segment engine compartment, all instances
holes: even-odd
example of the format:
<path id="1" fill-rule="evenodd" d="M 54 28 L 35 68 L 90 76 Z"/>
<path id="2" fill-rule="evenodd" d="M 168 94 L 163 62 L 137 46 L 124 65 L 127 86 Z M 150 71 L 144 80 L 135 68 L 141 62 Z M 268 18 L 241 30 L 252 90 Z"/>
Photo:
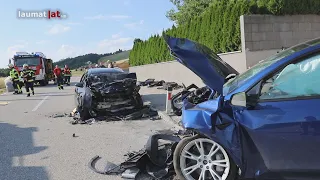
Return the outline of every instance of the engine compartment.
<path id="1" fill-rule="evenodd" d="M 198 104 L 208 100 L 209 99 L 212 92 L 208 87 L 202 87 L 200 88 L 199 88 L 195 90 L 191 93 L 190 94 L 187 98 L 190 103 L 194 104 Z"/>
<path id="2" fill-rule="evenodd" d="M 215 97 L 217 97 L 216 96 L 215 92 L 208 87 L 207 86 L 201 87 L 200 88 L 197 86 L 193 84 L 189 85 L 191 86 L 185 87 L 183 84 L 184 88 L 181 92 L 180 92 L 174 95 L 171 102 L 172 108 L 175 115 L 180 116 L 182 115 L 183 100 L 186 99 L 190 102 L 190 103 L 195 105 L 206 101 Z"/>

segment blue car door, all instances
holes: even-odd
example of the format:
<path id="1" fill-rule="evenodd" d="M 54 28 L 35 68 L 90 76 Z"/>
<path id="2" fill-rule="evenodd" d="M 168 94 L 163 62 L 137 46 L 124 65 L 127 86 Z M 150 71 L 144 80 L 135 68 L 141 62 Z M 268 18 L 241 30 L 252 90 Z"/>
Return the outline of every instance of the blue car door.
<path id="1" fill-rule="evenodd" d="M 255 98 L 257 103 L 237 114 L 242 130 L 242 134 L 245 139 L 244 147 L 244 158 L 247 164 L 248 172 L 257 176 L 262 176 L 279 178 L 287 176 L 297 176 L 297 174 L 304 176 L 317 176 L 320 171 L 320 68 L 320 53 L 307 56 L 301 59 L 295 63 L 289 64 L 281 70 L 271 74 L 254 87 L 258 90 Z M 246 95 L 253 97 L 250 91 Z"/>

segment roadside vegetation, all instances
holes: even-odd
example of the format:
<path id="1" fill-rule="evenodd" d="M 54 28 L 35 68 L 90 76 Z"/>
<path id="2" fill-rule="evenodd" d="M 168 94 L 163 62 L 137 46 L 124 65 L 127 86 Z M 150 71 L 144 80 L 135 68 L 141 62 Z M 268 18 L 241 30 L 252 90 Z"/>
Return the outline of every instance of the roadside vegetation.
<path id="1" fill-rule="evenodd" d="M 5 86 L 5 85 L 4 81 L 7 76 L 9 76 L 9 69 L 7 68 L 0 68 L 0 94 L 4 93 L 6 91 Z"/>
<path id="2" fill-rule="evenodd" d="M 0 77 L 0 94 L 4 93 L 5 91 L 5 83 L 4 82 L 5 78 L 4 77 Z"/>
<path id="3" fill-rule="evenodd" d="M 119 60 L 126 59 L 129 57 L 129 52 L 118 49 L 120 50 L 110 53 L 102 54 L 98 54 L 92 53 L 75 57 L 63 59 L 54 63 L 54 66 L 57 65 L 61 67 L 63 67 L 66 65 L 68 65 L 70 69 L 76 69 L 87 65 L 87 62 L 92 62 L 90 63 L 95 64 L 105 59 L 106 61 L 110 56 L 110 60 L 115 61 Z"/>
<path id="4" fill-rule="evenodd" d="M 119 53 L 112 55 L 103 57 L 98 60 L 98 62 L 107 62 L 109 60 L 114 62 L 126 59 L 130 58 L 129 57 L 130 50 L 126 51 L 123 51 Z"/>
<path id="5" fill-rule="evenodd" d="M 0 68 L 0 77 L 5 77 L 9 76 L 9 72 L 11 71 L 7 68 Z"/>
<path id="6" fill-rule="evenodd" d="M 129 65 L 129 61 L 127 58 L 126 60 L 122 60 L 118 61 L 117 62 L 115 66 L 120 68 L 124 70 L 128 70 L 130 66 Z"/>
<path id="7" fill-rule="evenodd" d="M 75 69 L 77 70 L 72 70 L 71 72 L 73 77 L 81 77 L 85 71 L 85 69 L 82 69 L 82 71 L 79 69 Z"/>
<path id="8" fill-rule="evenodd" d="M 241 50 L 240 21 L 240 15 L 259 14 L 282 15 L 309 14 L 320 14 L 320 0 L 249 0 L 170 0 L 177 8 L 167 11 L 167 17 L 176 23 L 176 26 L 172 26 L 172 28 L 165 30 L 162 33 L 173 36 L 183 38 L 187 38 L 201 43 L 207 46 L 217 53 L 221 53 Z M 172 59 L 165 43 L 161 35 L 152 35 L 148 40 L 135 39 L 133 48 L 130 53 L 129 57 L 130 61 L 130 66 L 134 66 L 162 62 L 172 60 Z"/>

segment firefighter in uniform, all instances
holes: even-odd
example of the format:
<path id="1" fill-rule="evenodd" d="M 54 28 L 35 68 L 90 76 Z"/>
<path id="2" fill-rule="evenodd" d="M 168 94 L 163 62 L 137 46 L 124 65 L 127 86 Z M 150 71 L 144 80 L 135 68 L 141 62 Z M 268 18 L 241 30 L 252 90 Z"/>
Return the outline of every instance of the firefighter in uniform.
<path id="1" fill-rule="evenodd" d="M 62 85 L 66 84 L 65 83 L 65 79 L 64 68 L 61 68 L 61 80 L 62 78 L 61 82 L 62 80 Z"/>
<path id="2" fill-rule="evenodd" d="M 54 73 L 57 80 L 58 87 L 60 90 L 63 89 L 63 84 L 62 73 L 63 73 L 61 69 L 57 64 L 54 70 Z"/>
<path id="3" fill-rule="evenodd" d="M 36 76 L 35 73 L 33 73 L 33 77 L 32 77 L 33 78 L 33 83 L 34 85 L 36 84 Z M 34 72 L 34 71 L 33 71 Z"/>
<path id="4" fill-rule="evenodd" d="M 26 64 L 23 65 L 23 70 L 21 72 L 21 77 L 22 77 L 24 81 L 27 94 L 27 97 L 30 97 L 30 93 L 29 89 L 31 89 L 31 92 L 34 96 L 34 71 L 29 69 L 28 65 Z"/>
<path id="5" fill-rule="evenodd" d="M 71 71 L 69 67 L 66 65 L 65 64 L 64 73 L 65 82 L 69 87 L 70 85 L 70 79 L 72 75 L 71 76 Z"/>
<path id="6" fill-rule="evenodd" d="M 22 94 L 22 91 L 20 86 L 19 77 L 18 71 L 15 69 L 13 64 L 10 64 L 8 65 L 10 69 L 10 77 L 11 77 L 14 89 L 14 94 Z"/>

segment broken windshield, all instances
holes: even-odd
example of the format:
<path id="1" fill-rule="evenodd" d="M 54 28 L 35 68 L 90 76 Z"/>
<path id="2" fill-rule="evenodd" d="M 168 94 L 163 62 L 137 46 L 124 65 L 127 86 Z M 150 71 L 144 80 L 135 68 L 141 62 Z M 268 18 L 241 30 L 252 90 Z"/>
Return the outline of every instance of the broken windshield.
<path id="1" fill-rule="evenodd" d="M 117 72 L 111 72 L 113 73 L 109 73 L 93 74 L 91 75 L 90 78 L 91 83 L 109 83 L 113 82 L 117 80 L 122 80 L 126 78 L 127 78 L 128 74 L 127 73 Z"/>

